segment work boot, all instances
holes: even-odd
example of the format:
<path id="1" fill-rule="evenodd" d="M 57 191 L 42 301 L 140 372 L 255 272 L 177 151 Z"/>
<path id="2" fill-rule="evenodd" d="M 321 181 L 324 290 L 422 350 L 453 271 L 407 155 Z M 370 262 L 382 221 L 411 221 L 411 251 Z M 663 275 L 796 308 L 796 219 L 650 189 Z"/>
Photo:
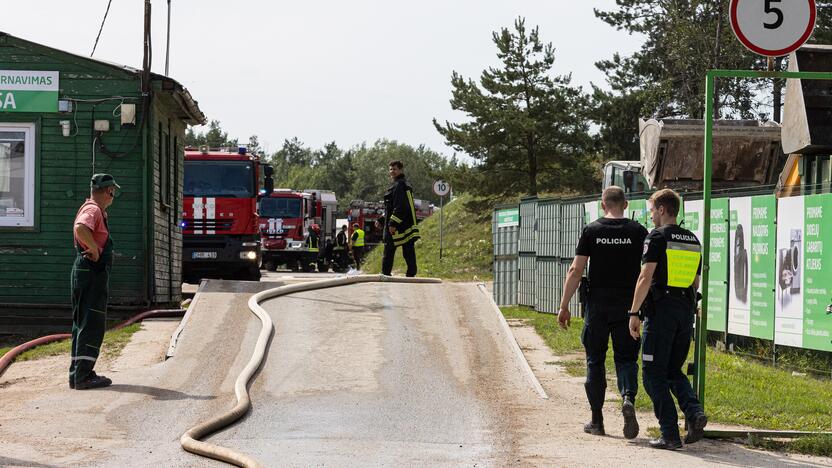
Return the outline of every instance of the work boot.
<path id="1" fill-rule="evenodd" d="M 585 424 L 583 428 L 584 432 L 593 435 L 604 436 L 605 434 L 604 426 L 602 421 L 598 422 L 589 422 Z"/>
<path id="2" fill-rule="evenodd" d="M 78 390 L 92 389 L 97 388 L 103 388 L 112 385 L 112 380 L 104 376 L 99 376 L 93 371 L 89 376 L 80 382 L 76 384 L 70 383 L 70 388 Z"/>
<path id="3" fill-rule="evenodd" d="M 667 450 L 677 450 L 682 448 L 682 444 L 681 440 L 667 440 L 663 437 L 662 437 L 648 441 L 651 448 Z"/>
<path id="4" fill-rule="evenodd" d="M 688 429 L 684 440 L 685 444 L 691 444 L 701 440 L 704 436 L 704 429 L 707 424 L 708 419 L 704 412 L 701 412 L 694 415 L 686 424 Z"/>
<path id="5" fill-rule="evenodd" d="M 634 404 L 631 396 L 625 396 L 622 408 L 622 412 L 624 423 L 623 434 L 626 439 L 633 439 L 637 437 L 639 433 L 639 426 L 636 417 Z"/>

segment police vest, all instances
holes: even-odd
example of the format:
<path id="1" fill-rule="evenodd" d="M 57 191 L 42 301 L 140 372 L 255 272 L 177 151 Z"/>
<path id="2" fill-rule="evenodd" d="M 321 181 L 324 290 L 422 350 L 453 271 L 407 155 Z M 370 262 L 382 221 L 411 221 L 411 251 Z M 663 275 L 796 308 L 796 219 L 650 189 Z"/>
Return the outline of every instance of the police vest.
<path id="1" fill-rule="evenodd" d="M 357 234 L 357 238 L 355 240 L 353 244 L 354 247 L 363 247 L 365 244 L 364 240 L 365 234 L 363 230 L 359 228 L 354 231 L 355 234 Z"/>
<path id="2" fill-rule="evenodd" d="M 667 286 L 678 288 L 688 288 L 692 286 L 695 280 L 699 267 L 701 259 L 701 245 L 679 242 L 674 242 L 669 239 L 667 243 L 666 255 L 667 261 Z"/>

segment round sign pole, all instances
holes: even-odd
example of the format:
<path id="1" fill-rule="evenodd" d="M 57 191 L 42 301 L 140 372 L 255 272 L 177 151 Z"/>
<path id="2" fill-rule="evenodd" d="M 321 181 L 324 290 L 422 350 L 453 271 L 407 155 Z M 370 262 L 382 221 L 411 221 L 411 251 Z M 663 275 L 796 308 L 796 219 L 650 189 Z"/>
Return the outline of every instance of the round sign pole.
<path id="1" fill-rule="evenodd" d="M 441 261 L 443 254 L 443 225 L 444 197 L 450 193 L 450 185 L 446 182 L 442 180 L 436 180 L 433 185 L 433 191 L 436 195 L 440 196 L 440 236 L 439 257 Z"/>
<path id="2" fill-rule="evenodd" d="M 439 257 L 441 261 L 443 254 L 443 228 L 444 196 L 440 196 L 440 240 Z"/>

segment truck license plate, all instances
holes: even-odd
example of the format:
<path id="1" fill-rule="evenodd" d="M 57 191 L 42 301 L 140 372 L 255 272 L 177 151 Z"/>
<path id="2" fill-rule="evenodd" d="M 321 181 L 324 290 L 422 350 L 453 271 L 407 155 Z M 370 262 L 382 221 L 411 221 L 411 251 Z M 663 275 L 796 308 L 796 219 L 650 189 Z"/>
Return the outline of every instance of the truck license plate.
<path id="1" fill-rule="evenodd" d="M 216 259 L 217 257 L 217 253 L 215 252 L 193 252 L 192 254 L 192 258 L 195 259 Z"/>

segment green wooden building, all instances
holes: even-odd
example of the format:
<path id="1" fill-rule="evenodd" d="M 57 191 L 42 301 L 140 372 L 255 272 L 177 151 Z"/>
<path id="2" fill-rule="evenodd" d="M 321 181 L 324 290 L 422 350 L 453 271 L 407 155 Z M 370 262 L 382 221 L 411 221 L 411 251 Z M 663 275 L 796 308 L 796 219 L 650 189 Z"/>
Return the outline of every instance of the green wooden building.
<path id="1" fill-rule="evenodd" d="M 0 334 L 34 328 L 67 330 L 71 322 L 69 273 L 74 256 L 72 225 L 77 209 L 89 195 L 89 181 L 92 173 L 111 172 L 122 187 L 109 211 L 109 226 L 116 246 L 110 286 L 110 303 L 113 310 L 131 310 L 175 303 L 181 299 L 181 215 L 185 127 L 204 123 L 205 117 L 188 91 L 171 78 L 150 73 L 150 92 L 144 95 L 141 70 L 72 54 L 0 32 Z"/>

